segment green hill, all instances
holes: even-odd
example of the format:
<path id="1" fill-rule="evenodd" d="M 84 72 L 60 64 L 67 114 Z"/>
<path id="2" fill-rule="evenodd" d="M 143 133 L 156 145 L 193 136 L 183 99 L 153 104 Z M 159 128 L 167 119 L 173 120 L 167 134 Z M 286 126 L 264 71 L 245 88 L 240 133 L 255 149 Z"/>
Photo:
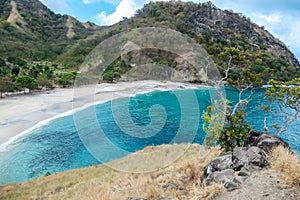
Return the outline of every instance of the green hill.
<path id="1" fill-rule="evenodd" d="M 1 36 L 0 51 L 0 56 L 11 68 L 17 64 L 8 62 L 8 57 L 19 58 L 28 61 L 47 61 L 54 62 L 56 67 L 49 67 L 55 72 L 52 79 L 61 79 L 64 73 L 77 70 L 86 57 L 99 43 L 112 36 L 126 30 L 141 27 L 161 27 L 173 29 L 187 35 L 203 46 L 212 57 L 221 71 L 226 67 L 227 61 L 220 59 L 219 55 L 228 48 L 233 47 L 245 56 L 247 65 L 251 65 L 251 70 L 256 73 L 262 73 L 265 82 L 271 78 L 279 80 L 288 80 L 295 77 L 299 77 L 300 66 L 298 61 L 290 50 L 280 41 L 263 28 L 251 22 L 249 18 L 229 10 L 221 10 L 209 2 L 205 3 L 181 2 L 161 2 L 149 3 L 136 12 L 135 16 L 108 27 L 101 27 L 89 22 L 83 23 L 70 16 L 56 14 L 37 0 L 1 0 L 0 5 L 0 32 Z M 132 68 L 119 58 L 116 62 L 112 63 L 106 73 L 106 80 L 113 80 Z M 153 62 L 160 62 L 167 63 L 175 68 L 177 63 L 171 62 L 169 53 L 155 52 L 148 52 L 144 50 L 142 54 L 147 54 Z M 20 74 L 28 74 L 28 71 L 22 65 Z M 238 76 L 240 70 L 235 70 L 230 76 Z M 37 74 L 42 73 L 36 65 Z M 66 80 L 75 76 L 68 74 Z"/>
<path id="2" fill-rule="evenodd" d="M 49 9 L 37 0 L 1 0 L 0 5 L 0 33 L 1 37 L 0 50 L 0 57 L 14 56 L 32 60 L 54 60 L 57 56 L 62 54 L 68 47 L 77 43 L 81 39 L 85 38 L 98 32 L 101 28 L 92 23 L 82 23 L 70 16 L 56 14 Z"/>
<path id="3" fill-rule="evenodd" d="M 273 36 L 263 28 L 251 22 L 251 20 L 239 13 L 227 10 L 222 10 L 216 7 L 211 3 L 194 3 L 190 2 L 186 3 L 180 2 L 156 2 L 147 4 L 141 10 L 137 11 L 136 15 L 130 19 L 126 19 L 112 26 L 105 28 L 103 32 L 96 36 L 85 39 L 80 41 L 59 58 L 63 61 L 71 61 L 70 59 L 75 57 L 80 58 L 84 58 L 90 51 L 94 47 L 102 41 L 110 36 L 121 32 L 125 30 L 141 27 L 161 27 L 173 29 L 187 35 L 203 46 L 213 58 L 218 67 L 222 70 L 228 64 L 223 60 L 219 59 L 219 54 L 229 47 L 234 47 L 238 49 L 245 55 L 247 60 L 250 64 L 253 71 L 257 73 L 263 73 L 263 77 L 265 81 L 272 78 L 280 80 L 286 80 L 299 76 L 299 70 L 300 66 L 298 61 L 290 50 L 286 46 L 285 44 Z M 77 59 L 78 65 L 84 59 Z M 121 66 L 115 66 L 117 70 Z M 158 56 L 154 54 L 153 58 Z"/>

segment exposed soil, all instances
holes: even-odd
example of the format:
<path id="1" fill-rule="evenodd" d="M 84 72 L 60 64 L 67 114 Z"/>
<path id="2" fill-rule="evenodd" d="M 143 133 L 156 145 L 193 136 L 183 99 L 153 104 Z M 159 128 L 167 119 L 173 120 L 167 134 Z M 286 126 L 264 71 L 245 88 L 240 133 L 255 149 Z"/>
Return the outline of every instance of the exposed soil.
<path id="1" fill-rule="evenodd" d="M 285 185 L 280 178 L 279 172 L 269 169 L 266 170 L 258 171 L 253 173 L 240 187 L 241 188 L 231 191 L 227 191 L 221 194 L 214 199 L 216 200 L 300 200 L 300 190 L 295 188 L 291 188 Z"/>

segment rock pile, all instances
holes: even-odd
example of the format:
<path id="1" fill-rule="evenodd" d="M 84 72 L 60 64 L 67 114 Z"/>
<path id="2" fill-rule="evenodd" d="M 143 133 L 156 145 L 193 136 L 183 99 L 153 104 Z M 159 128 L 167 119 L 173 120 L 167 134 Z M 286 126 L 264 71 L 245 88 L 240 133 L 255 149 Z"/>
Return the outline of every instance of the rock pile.
<path id="1" fill-rule="evenodd" d="M 224 187 L 231 190 L 237 188 L 241 184 L 250 176 L 253 171 L 262 169 L 269 166 L 267 155 L 270 154 L 271 149 L 279 145 L 289 148 L 289 145 L 281 139 L 275 136 L 270 134 L 251 131 L 244 144 L 244 147 L 238 147 L 233 150 L 233 152 L 228 152 L 223 154 L 218 157 L 214 158 L 205 168 L 204 172 L 201 178 L 202 183 L 208 185 L 213 182 L 220 183 L 224 183 Z"/>
<path id="2" fill-rule="evenodd" d="M 244 143 L 244 147 L 238 147 L 233 150 L 233 152 L 226 152 L 210 161 L 210 162 L 205 168 L 201 179 L 202 184 L 210 185 L 214 182 L 219 183 L 223 183 L 225 188 L 229 190 L 233 190 L 239 187 L 254 171 L 262 169 L 267 167 L 270 165 L 268 161 L 268 155 L 273 148 L 280 145 L 281 145 L 289 149 L 289 145 L 281 139 L 275 136 L 270 134 L 253 131 L 251 131 L 246 139 Z M 183 194 L 187 193 L 186 189 L 175 184 L 169 184 L 162 187 L 166 190 L 175 190 L 179 191 Z M 167 200 L 178 199 L 175 197 L 171 196 L 167 196 L 156 199 L 159 200 Z M 146 200 L 148 199 L 142 198 L 129 198 L 126 200 Z"/>

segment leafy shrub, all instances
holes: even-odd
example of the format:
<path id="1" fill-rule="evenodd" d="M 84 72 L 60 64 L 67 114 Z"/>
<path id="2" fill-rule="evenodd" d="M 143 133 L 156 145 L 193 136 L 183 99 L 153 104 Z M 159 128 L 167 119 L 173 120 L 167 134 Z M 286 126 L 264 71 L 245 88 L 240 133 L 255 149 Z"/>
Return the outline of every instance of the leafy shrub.
<path id="1" fill-rule="evenodd" d="M 72 85 L 73 85 L 76 75 L 76 72 L 70 72 L 72 73 L 68 73 L 60 74 L 58 79 L 57 82 L 60 86 L 66 88 L 64 87 L 68 87 Z"/>
<path id="2" fill-rule="evenodd" d="M 242 147 L 244 143 L 244 141 L 249 133 L 251 129 L 246 119 L 245 120 L 246 113 L 242 111 L 240 111 L 235 113 L 235 115 L 227 115 L 223 129 L 217 141 L 219 142 L 222 148 L 226 151 L 232 151 L 236 147 Z"/>
<path id="3" fill-rule="evenodd" d="M 16 78 L 16 83 L 20 85 L 19 86 L 23 88 L 24 90 L 24 94 L 25 92 L 25 88 L 28 88 L 30 92 L 33 90 L 38 88 L 38 84 L 36 80 L 33 78 L 29 76 L 23 75 L 24 76 L 20 76 Z"/>
<path id="4" fill-rule="evenodd" d="M 239 147 L 243 146 L 245 140 L 251 129 L 251 128 L 246 119 L 246 113 L 243 111 L 239 111 L 232 115 L 228 114 L 224 115 L 219 112 L 216 114 L 211 106 L 209 106 L 203 116 L 204 121 L 203 125 L 203 129 L 207 134 L 205 141 L 205 145 L 208 147 L 212 147 L 218 144 L 226 151 L 232 151 L 235 147 Z"/>

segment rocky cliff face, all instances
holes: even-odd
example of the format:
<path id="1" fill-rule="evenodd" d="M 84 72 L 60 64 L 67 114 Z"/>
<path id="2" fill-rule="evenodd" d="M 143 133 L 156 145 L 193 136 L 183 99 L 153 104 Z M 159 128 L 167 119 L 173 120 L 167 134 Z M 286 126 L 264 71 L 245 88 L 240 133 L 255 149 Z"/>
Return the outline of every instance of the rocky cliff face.
<path id="1" fill-rule="evenodd" d="M 137 13 L 136 17 L 132 19 L 128 22 L 130 27 L 137 26 L 148 26 L 152 24 L 156 26 L 170 27 L 195 39 L 195 41 L 202 45 L 215 61 L 221 72 L 226 66 L 227 62 L 223 60 L 219 59 L 219 55 L 228 47 L 233 47 L 238 49 L 245 57 L 253 72 L 262 73 L 264 80 L 274 79 L 285 80 L 299 76 L 299 70 L 300 66 L 298 61 L 291 51 L 287 48 L 285 44 L 273 36 L 263 28 L 251 22 L 251 20 L 240 13 L 235 13 L 229 10 L 222 10 L 213 5 L 211 2 L 195 4 L 191 2 L 185 3 L 179 2 L 175 3 L 169 2 L 158 2 L 156 3 L 151 3 L 147 5 Z"/>
<path id="2" fill-rule="evenodd" d="M 187 23 L 186 27 L 189 27 L 186 29 L 194 29 L 195 34 L 199 34 L 204 38 L 209 38 L 217 43 L 221 42 L 230 46 L 237 46 L 243 48 L 247 48 L 255 53 L 260 51 L 271 54 L 282 58 L 282 61 L 286 62 L 291 65 L 295 66 L 299 68 L 299 62 L 292 53 L 286 46 L 285 44 L 275 37 L 262 27 L 260 27 L 254 23 L 252 23 L 250 19 L 244 16 L 240 13 L 235 13 L 229 10 L 222 10 L 213 5 L 213 4 L 209 2 L 197 6 L 197 9 L 186 18 Z"/>

